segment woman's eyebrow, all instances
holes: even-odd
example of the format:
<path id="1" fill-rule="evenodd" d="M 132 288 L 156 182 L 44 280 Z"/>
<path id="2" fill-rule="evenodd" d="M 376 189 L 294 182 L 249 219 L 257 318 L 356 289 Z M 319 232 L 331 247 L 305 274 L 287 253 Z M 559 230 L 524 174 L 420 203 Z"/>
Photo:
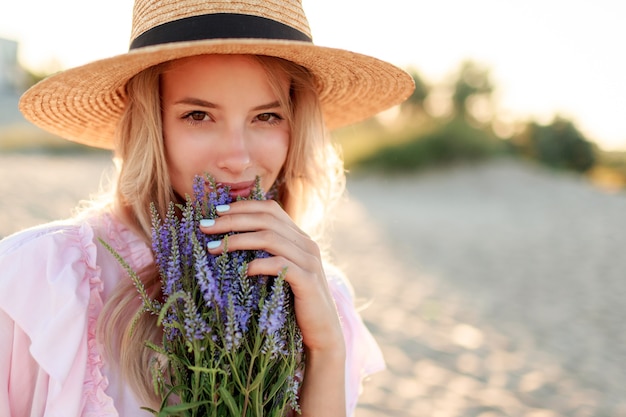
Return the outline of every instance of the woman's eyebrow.
<path id="1" fill-rule="evenodd" d="M 197 98 L 190 97 L 186 97 L 182 99 L 175 102 L 174 104 L 182 104 L 193 105 L 210 108 L 218 108 L 219 106 L 211 102 Z"/>
<path id="2" fill-rule="evenodd" d="M 275 108 L 280 107 L 280 105 L 279 101 L 275 101 L 270 103 L 261 105 L 253 108 L 252 110 L 255 111 L 271 109 Z"/>

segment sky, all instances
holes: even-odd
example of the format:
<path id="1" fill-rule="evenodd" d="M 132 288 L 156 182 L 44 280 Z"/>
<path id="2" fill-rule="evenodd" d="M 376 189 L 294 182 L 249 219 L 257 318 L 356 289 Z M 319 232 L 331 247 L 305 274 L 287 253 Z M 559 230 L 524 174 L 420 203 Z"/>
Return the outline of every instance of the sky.
<path id="1" fill-rule="evenodd" d="M 435 86 L 450 79 L 463 61 L 469 59 L 489 69 L 492 82 L 496 88 L 493 97 L 499 118 L 510 121 L 531 119 L 547 124 L 557 115 L 570 119 L 591 140 L 608 150 L 626 150 L 626 56 L 624 52 L 626 37 L 626 2 L 619 0 L 470 0 L 383 0 L 302 0 L 316 44 L 347 49 L 381 58 L 404 68 L 414 67 L 426 82 Z M 104 2 L 89 0 L 32 0 L 28 2 L 6 1 L 0 8 L 0 37 L 19 41 L 19 61 L 30 70 L 62 69 L 79 65 L 97 59 L 124 53 L 127 49 L 131 22 L 132 0 L 108 0 Z"/>

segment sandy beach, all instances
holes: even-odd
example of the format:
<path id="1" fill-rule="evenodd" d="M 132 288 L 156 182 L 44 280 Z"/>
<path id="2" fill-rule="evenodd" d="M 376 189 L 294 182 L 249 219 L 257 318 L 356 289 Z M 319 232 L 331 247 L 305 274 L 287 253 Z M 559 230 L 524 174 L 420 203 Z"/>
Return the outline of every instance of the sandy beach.
<path id="1" fill-rule="evenodd" d="M 624 329 L 626 259 L 621 255 L 626 247 L 626 193 L 606 193 L 577 176 L 550 172 L 534 166 L 510 161 L 493 162 L 396 178 L 369 176 L 348 177 L 348 198 L 339 206 L 332 236 L 336 261 L 351 279 L 365 321 L 381 345 L 388 364 L 386 371 L 373 375 L 366 385 L 356 416 L 451 417 L 626 417 L 626 333 Z M 104 155 L 58 156 L 0 154 L 0 238 L 22 228 L 69 215 L 76 203 L 98 189 L 102 172 L 112 165 Z"/>

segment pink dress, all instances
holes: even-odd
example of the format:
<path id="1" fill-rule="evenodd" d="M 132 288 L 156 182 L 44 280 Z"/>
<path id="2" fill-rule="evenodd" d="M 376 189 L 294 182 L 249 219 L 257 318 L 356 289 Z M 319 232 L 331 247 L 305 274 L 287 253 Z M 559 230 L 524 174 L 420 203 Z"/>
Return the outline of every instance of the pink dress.
<path id="1" fill-rule="evenodd" d="M 105 301 L 118 281 L 126 276 L 117 262 L 98 241 L 98 236 L 109 243 L 137 270 L 153 261 L 151 250 L 141 239 L 110 214 L 105 213 L 86 219 L 50 223 L 15 234 L 0 242 L 0 416 L 7 417 L 118 417 L 151 416 L 139 409 L 139 404 L 128 387 L 124 386 L 116 372 L 112 371 L 103 360 L 95 336 L 96 322 Z M 335 268 L 327 267 L 327 277 L 342 321 L 347 349 L 346 382 L 347 415 L 353 414 L 364 377 L 384 368 L 384 361 L 378 346 L 355 309 L 350 284 Z"/>

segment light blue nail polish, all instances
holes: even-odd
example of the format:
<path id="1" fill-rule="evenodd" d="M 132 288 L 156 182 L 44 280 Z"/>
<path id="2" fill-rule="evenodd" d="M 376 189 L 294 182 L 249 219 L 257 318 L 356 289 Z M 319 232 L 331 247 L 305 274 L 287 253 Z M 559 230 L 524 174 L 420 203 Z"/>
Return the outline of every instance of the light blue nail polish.
<path id="1" fill-rule="evenodd" d="M 215 224 L 215 220 L 213 219 L 201 219 L 200 222 L 200 226 L 205 227 L 210 227 L 214 225 Z"/>
<path id="2" fill-rule="evenodd" d="M 221 244 L 221 240 L 217 240 L 215 241 L 211 241 L 207 243 L 207 248 L 209 249 L 213 249 L 218 248 Z"/>
<path id="3" fill-rule="evenodd" d="M 220 213 L 222 213 L 227 211 L 230 209 L 230 205 L 225 204 L 223 205 L 219 205 L 215 206 L 216 211 Z"/>

